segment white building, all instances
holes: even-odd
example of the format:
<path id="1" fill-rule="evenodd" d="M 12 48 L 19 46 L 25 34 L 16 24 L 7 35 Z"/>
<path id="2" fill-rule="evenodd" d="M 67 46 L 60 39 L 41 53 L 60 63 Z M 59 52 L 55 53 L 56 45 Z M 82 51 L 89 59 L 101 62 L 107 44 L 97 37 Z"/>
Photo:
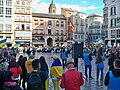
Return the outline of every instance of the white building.
<path id="1" fill-rule="evenodd" d="M 14 5 L 14 38 L 15 36 L 14 40 L 17 41 L 21 41 L 23 43 L 27 43 L 25 44 L 31 45 L 32 43 L 32 0 L 15 0 Z"/>
<path id="2" fill-rule="evenodd" d="M 13 9 L 14 3 L 13 2 L 15 1 L 11 0 L 0 0 L 0 39 L 7 38 L 7 42 L 10 44 L 13 40 L 14 36 L 13 29 L 13 18 L 12 20 L 13 17 L 13 13 L 14 15 Z"/>
<path id="3" fill-rule="evenodd" d="M 86 41 L 91 43 L 92 44 L 96 39 L 101 38 L 102 38 L 104 33 L 102 28 L 103 22 L 103 17 L 101 15 L 97 14 L 92 14 L 88 16 L 86 20 L 87 22 L 87 32 L 88 36 Z"/>
<path id="4" fill-rule="evenodd" d="M 73 11 L 73 23 L 75 27 L 75 29 L 73 33 L 73 38 L 74 42 L 84 42 L 85 44 L 85 40 L 86 28 L 86 22 L 85 22 L 87 15 L 84 13 L 76 11 Z"/>
<path id="5" fill-rule="evenodd" d="M 120 41 L 120 0 L 103 0 L 104 4 L 104 10 L 103 8 L 104 12 L 104 29 L 106 32 L 105 36 L 106 34 L 106 43 L 111 43 L 111 45 L 115 45 L 113 46 L 119 45 Z"/>

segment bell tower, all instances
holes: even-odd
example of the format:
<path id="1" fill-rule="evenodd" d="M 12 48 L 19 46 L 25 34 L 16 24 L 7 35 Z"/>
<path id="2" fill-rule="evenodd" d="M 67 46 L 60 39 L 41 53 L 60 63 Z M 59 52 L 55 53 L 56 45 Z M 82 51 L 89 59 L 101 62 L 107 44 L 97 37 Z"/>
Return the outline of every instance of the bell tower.
<path id="1" fill-rule="evenodd" d="M 52 1 L 49 7 L 49 13 L 52 14 L 56 14 L 56 7 L 53 0 Z"/>

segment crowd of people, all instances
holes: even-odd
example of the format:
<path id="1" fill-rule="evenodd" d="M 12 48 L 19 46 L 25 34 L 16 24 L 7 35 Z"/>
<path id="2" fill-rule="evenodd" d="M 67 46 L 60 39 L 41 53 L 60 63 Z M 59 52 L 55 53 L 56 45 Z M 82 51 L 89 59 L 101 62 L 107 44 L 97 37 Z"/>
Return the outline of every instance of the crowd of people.
<path id="1" fill-rule="evenodd" d="M 26 52 L 24 51 L 23 53 L 27 53 L 28 55 L 27 57 L 23 55 L 21 55 L 17 58 L 18 51 L 14 48 L 0 48 L 0 90 L 49 90 L 49 81 L 51 77 L 53 85 L 54 86 L 54 90 L 60 90 L 60 87 L 65 89 L 66 90 L 80 90 L 80 87 L 84 85 L 85 80 L 89 78 L 92 79 L 94 79 L 94 77 L 92 77 L 92 65 L 93 55 L 96 59 L 95 63 L 96 65 L 96 72 L 97 72 L 96 76 L 96 80 L 100 80 L 104 82 L 104 85 L 108 87 L 108 90 L 120 90 L 119 88 L 120 76 L 120 53 L 119 48 L 114 47 L 112 48 L 98 47 L 84 48 L 83 53 L 83 58 L 85 69 L 85 77 L 82 72 L 77 71 L 76 66 L 75 68 L 75 63 L 71 61 L 67 61 L 68 55 L 69 57 L 70 52 L 66 51 L 65 47 L 62 47 L 60 53 L 60 57 L 56 56 L 58 55 L 53 55 L 52 57 L 53 61 L 50 68 L 49 66 L 48 68 L 48 62 L 47 64 L 45 56 L 40 56 L 37 60 L 35 57 L 35 53 L 38 51 L 34 50 L 30 51 L 30 49 L 29 48 Z M 108 60 L 108 64 L 109 68 L 108 72 L 106 72 L 106 75 L 103 74 L 104 68 L 105 67 L 104 62 L 106 60 Z M 63 72 L 63 70 L 66 66 L 67 70 L 66 72 Z M 89 70 L 89 75 L 88 72 L 88 68 Z"/>

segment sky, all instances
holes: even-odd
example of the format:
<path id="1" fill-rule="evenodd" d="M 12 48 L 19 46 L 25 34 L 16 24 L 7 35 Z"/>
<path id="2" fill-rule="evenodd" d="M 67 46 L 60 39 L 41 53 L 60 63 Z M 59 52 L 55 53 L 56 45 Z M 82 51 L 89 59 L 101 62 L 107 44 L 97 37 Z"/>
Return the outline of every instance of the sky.
<path id="1" fill-rule="evenodd" d="M 53 0 L 54 2 L 55 6 L 56 4 L 57 12 L 55 13 L 60 14 L 61 14 L 61 8 L 72 8 L 73 10 L 77 10 L 77 11 L 86 13 L 88 15 L 95 13 L 100 14 L 102 15 L 103 11 L 103 5 L 104 7 L 103 2 L 103 0 Z M 50 4 L 52 1 L 52 0 L 33 0 L 32 4 L 33 10 L 31 11 L 38 13 L 48 13 L 48 9 Z"/>

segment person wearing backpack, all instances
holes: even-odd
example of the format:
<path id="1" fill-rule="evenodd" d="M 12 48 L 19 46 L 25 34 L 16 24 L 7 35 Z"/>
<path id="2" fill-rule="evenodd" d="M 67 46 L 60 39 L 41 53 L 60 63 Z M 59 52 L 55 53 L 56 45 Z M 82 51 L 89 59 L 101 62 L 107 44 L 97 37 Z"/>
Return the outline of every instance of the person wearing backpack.
<path id="1" fill-rule="evenodd" d="M 45 82 L 47 78 L 47 76 L 45 72 L 40 70 L 41 68 L 40 60 L 38 59 L 36 59 L 32 61 L 32 63 L 33 71 L 29 73 L 28 72 L 26 76 L 27 86 L 27 90 L 45 90 Z"/>

